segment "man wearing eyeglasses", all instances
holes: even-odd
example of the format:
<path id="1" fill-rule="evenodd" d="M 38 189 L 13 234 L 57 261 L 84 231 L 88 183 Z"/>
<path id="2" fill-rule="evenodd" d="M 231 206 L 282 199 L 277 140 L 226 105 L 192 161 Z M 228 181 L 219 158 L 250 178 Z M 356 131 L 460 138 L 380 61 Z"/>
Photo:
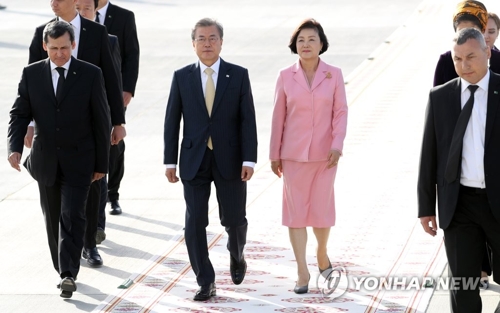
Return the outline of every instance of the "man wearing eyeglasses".
<path id="1" fill-rule="evenodd" d="M 247 265 L 244 258 L 243 251 L 246 241 L 247 226 L 246 211 L 246 182 L 252 178 L 257 157 L 257 137 L 254 104 L 247 69 L 226 62 L 219 57 L 223 41 L 223 27 L 213 19 L 206 18 L 197 22 L 191 34 L 193 47 L 200 61 L 174 72 L 170 93 L 167 105 L 164 130 L 164 162 L 167 168 L 165 173 L 170 183 L 179 182 L 176 172 L 180 123 L 183 117 L 183 135 L 180 154 L 180 175 L 183 185 L 186 205 L 185 238 L 191 265 L 200 288 L 194 296 L 194 301 L 205 301 L 216 295 L 215 280 L 215 272 L 208 256 L 206 229 L 208 222 L 208 204 L 211 188 L 211 182 L 215 183 L 221 223 L 225 228 L 228 235 L 227 247 L 230 253 L 230 271 L 232 280 L 236 285 L 241 284 L 245 276 Z"/>

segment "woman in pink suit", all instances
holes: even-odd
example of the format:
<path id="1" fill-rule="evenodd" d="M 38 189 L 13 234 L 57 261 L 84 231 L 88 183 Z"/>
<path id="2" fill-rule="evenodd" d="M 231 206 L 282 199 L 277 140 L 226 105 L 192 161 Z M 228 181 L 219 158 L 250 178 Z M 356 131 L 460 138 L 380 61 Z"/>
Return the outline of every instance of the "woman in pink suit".
<path id="1" fill-rule="evenodd" d="M 342 152 L 347 123 L 347 107 L 344 83 L 341 70 L 322 61 L 319 56 L 327 50 L 328 42 L 321 25 L 313 19 L 307 19 L 300 24 L 291 37 L 289 47 L 293 53 L 299 55 L 299 60 L 291 66 L 280 71 L 276 86 L 270 145 L 270 157 L 272 170 L 279 177 L 283 176 L 283 225 L 289 227 L 289 234 L 298 267 L 298 277 L 294 292 L 299 294 L 308 292 L 308 284 L 310 276 L 306 261 L 307 226 L 312 226 L 318 243 L 317 256 L 319 271 L 324 274 L 331 266 L 327 253 L 327 244 L 331 227 L 335 225 L 334 182 L 338 162 Z"/>

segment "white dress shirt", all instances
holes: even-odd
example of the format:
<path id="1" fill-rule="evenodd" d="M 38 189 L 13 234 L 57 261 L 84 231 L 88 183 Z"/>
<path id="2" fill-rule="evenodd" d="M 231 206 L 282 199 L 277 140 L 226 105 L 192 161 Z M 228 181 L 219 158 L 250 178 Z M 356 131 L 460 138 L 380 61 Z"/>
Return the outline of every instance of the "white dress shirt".
<path id="1" fill-rule="evenodd" d="M 51 61 L 50 60 L 50 64 L 52 80 L 54 90 L 54 94 L 56 94 L 58 80 L 59 78 L 59 73 L 56 69 L 58 66 Z M 70 58 L 67 63 L 66 63 L 62 66 L 65 70 L 64 72 L 65 78 L 67 77 L 69 68 L 71 62 L 71 58 Z"/>
<path id="2" fill-rule="evenodd" d="M 475 85 L 479 86 L 474 95 L 474 106 L 464 135 L 462 152 L 461 173 L 460 183 L 465 186 L 477 188 L 486 188 L 484 170 L 484 154 L 485 132 L 487 110 L 488 94 L 488 87 L 490 76 L 489 70 L 486 75 Z M 461 78 L 461 104 L 462 109 L 470 96 L 470 91 L 467 87 L 472 84 Z"/>
<path id="3" fill-rule="evenodd" d="M 207 79 L 208 79 L 208 75 L 204 72 L 206 68 L 208 68 L 209 67 L 199 61 L 199 66 L 201 78 L 203 94 L 205 95 Z M 214 87 L 216 90 L 218 76 L 220 65 L 220 58 L 218 58 L 218 59 L 210 68 L 214 71 L 212 75 L 212 78 L 214 82 Z M 242 165 L 243 166 L 254 168 L 256 163 L 248 161 L 244 161 Z M 166 168 L 176 168 L 176 164 L 166 164 Z"/>
<path id="4" fill-rule="evenodd" d="M 108 7 L 110 2 L 108 1 L 105 6 L 98 10 L 99 14 L 99 23 L 102 25 L 104 25 L 105 20 Z"/>
<path id="5" fill-rule="evenodd" d="M 75 38 L 75 47 L 72 52 L 72 56 L 76 58 L 77 58 L 79 45 L 80 36 L 81 24 L 81 16 L 78 14 L 76 14 L 75 18 L 71 21 L 65 21 L 66 22 L 70 23 L 73 26 Z M 58 20 L 64 21 L 61 17 L 59 17 Z"/>
<path id="6" fill-rule="evenodd" d="M 204 72 L 208 66 L 207 66 L 201 62 L 199 62 L 199 66 L 201 78 L 203 92 L 205 96 L 206 90 L 206 85 L 208 77 L 208 75 Z M 218 76 L 220 65 L 220 57 L 210 68 L 214 71 L 212 75 L 212 78 L 214 83 L 214 87 L 216 90 Z"/>

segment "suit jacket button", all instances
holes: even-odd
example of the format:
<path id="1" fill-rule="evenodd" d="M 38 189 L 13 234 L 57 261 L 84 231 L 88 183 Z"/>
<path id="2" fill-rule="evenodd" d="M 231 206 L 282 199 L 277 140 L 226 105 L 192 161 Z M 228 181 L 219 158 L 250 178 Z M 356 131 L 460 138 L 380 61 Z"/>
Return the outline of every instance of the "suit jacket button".
<path id="1" fill-rule="evenodd" d="M 57 147 L 57 150 L 60 150 L 60 147 Z"/>
<path id="2" fill-rule="evenodd" d="M 56 127 L 56 131 L 59 131 L 61 129 L 57 128 Z"/>
<path id="3" fill-rule="evenodd" d="M 56 112 L 60 112 L 60 109 L 57 109 Z"/>

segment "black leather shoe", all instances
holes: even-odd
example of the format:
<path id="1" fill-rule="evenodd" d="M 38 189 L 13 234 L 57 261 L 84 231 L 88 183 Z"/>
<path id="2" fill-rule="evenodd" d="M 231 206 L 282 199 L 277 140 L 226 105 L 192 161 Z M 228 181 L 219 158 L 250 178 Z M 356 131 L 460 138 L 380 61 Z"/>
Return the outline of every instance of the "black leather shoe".
<path id="1" fill-rule="evenodd" d="M 98 227 L 97 229 L 96 236 L 96 244 L 101 244 L 106 238 L 106 234 L 104 230 L 102 228 Z"/>
<path id="2" fill-rule="evenodd" d="M 56 286 L 57 289 L 60 289 L 61 287 L 61 283 L 59 282 Z M 77 279 L 78 278 L 73 278 L 76 283 Z"/>
<path id="3" fill-rule="evenodd" d="M 87 263 L 92 267 L 99 267 L 103 265 L 103 262 L 101 257 L 96 247 L 88 249 L 84 248 L 83 251 L 82 255 L 84 259 L 87 259 Z"/>
<path id="4" fill-rule="evenodd" d="M 241 260 L 239 263 L 231 256 L 230 257 L 230 268 L 231 278 L 234 284 L 237 285 L 241 284 L 243 281 L 246 273 L 247 265 L 243 254 Z"/>
<path id="5" fill-rule="evenodd" d="M 122 212 L 122 210 L 119 204 L 118 200 L 112 200 L 114 201 L 110 201 L 111 207 L 110 215 L 120 215 Z"/>
<path id="6" fill-rule="evenodd" d="M 76 283 L 72 277 L 66 277 L 62 279 L 59 285 L 60 285 L 60 288 L 61 292 L 60 296 L 64 298 L 71 298 L 74 291 L 78 290 L 77 289 Z"/>
<path id="7" fill-rule="evenodd" d="M 205 301 L 210 299 L 211 297 L 216 296 L 216 287 L 215 283 L 211 283 L 211 284 L 203 286 L 202 285 L 196 293 L 193 299 L 195 301 Z"/>

